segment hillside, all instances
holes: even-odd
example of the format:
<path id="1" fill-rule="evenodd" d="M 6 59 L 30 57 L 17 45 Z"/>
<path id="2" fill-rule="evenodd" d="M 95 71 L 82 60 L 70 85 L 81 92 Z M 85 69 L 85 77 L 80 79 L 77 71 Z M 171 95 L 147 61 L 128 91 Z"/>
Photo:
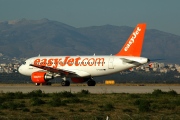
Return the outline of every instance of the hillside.
<path id="1" fill-rule="evenodd" d="M 80 28 L 76 28 L 57 21 L 52 21 L 47 19 L 37 20 L 29 20 L 23 19 L 18 21 L 9 21 L 0 23 L 0 53 L 12 57 L 28 57 L 37 56 L 38 54 L 45 55 L 87 55 L 91 55 L 95 53 L 98 55 L 100 54 L 104 54 L 108 55 L 117 53 L 127 39 L 134 28 L 126 26 L 115 26 L 109 25 L 99 26 L 95 26 Z M 159 58 L 164 58 L 167 62 L 171 62 L 180 63 L 180 36 L 153 29 L 147 29 L 143 49 L 142 56 L 149 57 L 150 59 Z"/>

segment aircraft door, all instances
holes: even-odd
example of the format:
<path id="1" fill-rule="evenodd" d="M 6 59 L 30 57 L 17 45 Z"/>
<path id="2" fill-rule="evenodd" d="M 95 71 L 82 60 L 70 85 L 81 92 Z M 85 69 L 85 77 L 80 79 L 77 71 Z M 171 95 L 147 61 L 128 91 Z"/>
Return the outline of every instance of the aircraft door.
<path id="1" fill-rule="evenodd" d="M 113 66 L 114 58 L 112 57 L 110 57 L 109 60 L 108 68 L 110 69 L 114 69 L 114 64 Z"/>

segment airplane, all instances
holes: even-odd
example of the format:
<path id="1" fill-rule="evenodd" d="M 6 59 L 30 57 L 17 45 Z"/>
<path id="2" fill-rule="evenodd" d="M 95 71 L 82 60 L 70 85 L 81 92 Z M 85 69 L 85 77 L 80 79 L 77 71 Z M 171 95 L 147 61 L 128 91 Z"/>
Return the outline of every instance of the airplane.
<path id="1" fill-rule="evenodd" d="M 56 77 L 60 77 L 62 80 L 61 85 L 64 86 L 70 86 L 70 81 L 66 79 L 70 78 L 72 82 L 76 83 L 80 83 L 87 82 L 88 87 L 89 86 L 95 86 L 96 84 L 95 79 L 94 81 L 93 77 L 107 75 L 120 72 L 120 71 L 127 70 L 134 67 L 142 65 L 149 62 L 151 60 L 147 59 L 149 58 L 141 57 L 141 53 L 143 44 L 145 31 L 146 27 L 146 23 L 139 23 L 135 28 L 120 51 L 117 54 L 113 55 L 98 55 L 96 56 L 95 54 L 91 56 L 41 56 L 33 57 L 28 59 L 20 66 L 18 70 L 19 72 L 20 73 L 24 75 L 31 76 L 31 79 L 38 87 L 40 84 L 45 85 L 51 85 L 50 79 L 51 80 Z"/>

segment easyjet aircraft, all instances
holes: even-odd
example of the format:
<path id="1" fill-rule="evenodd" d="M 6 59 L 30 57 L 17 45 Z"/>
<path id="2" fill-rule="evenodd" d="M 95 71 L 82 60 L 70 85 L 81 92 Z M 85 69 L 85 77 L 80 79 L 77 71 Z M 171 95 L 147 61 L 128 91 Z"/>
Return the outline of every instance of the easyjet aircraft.
<path id="1" fill-rule="evenodd" d="M 113 55 L 107 55 L 95 56 L 97 55 L 89 56 L 43 56 L 33 57 L 26 60 L 19 68 L 19 72 L 24 75 L 31 76 L 32 81 L 37 85 L 44 84 L 51 84 L 50 80 L 56 77 L 61 77 L 62 79 L 61 85 L 64 86 L 69 86 L 71 82 L 67 80 L 67 78 L 71 78 L 72 82 L 79 83 L 86 82 L 87 80 L 87 85 L 90 86 L 95 86 L 96 82 L 92 78 L 96 76 L 101 76 L 110 74 L 115 73 L 132 68 L 133 67 L 141 65 L 146 63 L 150 61 L 149 60 L 148 58 L 140 57 L 143 43 L 146 26 L 146 24 L 145 23 L 141 23 L 136 26 L 136 27 L 126 42 L 123 47 L 117 54 Z"/>

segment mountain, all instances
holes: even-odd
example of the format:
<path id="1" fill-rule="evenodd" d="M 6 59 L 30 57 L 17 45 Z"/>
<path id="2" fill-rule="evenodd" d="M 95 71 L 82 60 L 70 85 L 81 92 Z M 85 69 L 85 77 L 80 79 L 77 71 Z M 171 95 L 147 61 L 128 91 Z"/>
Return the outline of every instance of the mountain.
<path id="1" fill-rule="evenodd" d="M 0 53 L 12 57 L 30 57 L 40 55 L 38 54 L 45 55 L 93 55 L 95 52 L 97 56 L 103 54 L 108 55 L 117 53 L 121 48 L 133 30 L 134 28 L 126 26 L 115 26 L 111 25 L 95 26 L 79 28 L 76 28 L 66 24 L 59 22 L 46 19 L 36 20 L 31 20 L 24 19 L 16 21 L 10 21 L 0 22 Z M 180 63 L 180 36 L 153 29 L 147 29 L 144 43 L 142 55 L 151 59 L 155 59 L 162 58 L 166 60 L 166 62 Z"/>

